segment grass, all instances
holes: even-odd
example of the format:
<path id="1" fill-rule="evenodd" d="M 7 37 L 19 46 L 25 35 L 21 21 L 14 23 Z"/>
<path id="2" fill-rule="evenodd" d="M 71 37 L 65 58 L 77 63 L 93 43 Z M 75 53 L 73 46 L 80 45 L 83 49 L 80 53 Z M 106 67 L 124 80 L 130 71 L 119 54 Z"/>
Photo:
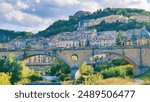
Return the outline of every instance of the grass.
<path id="1" fill-rule="evenodd" d="M 129 78 L 125 78 L 115 77 L 113 78 L 108 78 L 100 81 L 100 84 L 103 85 L 133 85 L 134 84 L 134 80 L 133 80 Z"/>
<path id="2" fill-rule="evenodd" d="M 112 78 L 109 78 L 96 81 L 98 82 L 98 83 L 94 85 L 133 85 L 135 84 L 134 80 L 133 80 L 129 78 L 125 78 L 116 77 Z M 74 82 L 72 81 L 65 81 L 61 84 L 66 85 L 73 85 Z M 81 85 L 86 85 L 84 84 L 78 84 Z M 92 85 L 93 85 L 95 84 L 91 84 Z M 76 83 L 75 85 L 77 85 Z"/>

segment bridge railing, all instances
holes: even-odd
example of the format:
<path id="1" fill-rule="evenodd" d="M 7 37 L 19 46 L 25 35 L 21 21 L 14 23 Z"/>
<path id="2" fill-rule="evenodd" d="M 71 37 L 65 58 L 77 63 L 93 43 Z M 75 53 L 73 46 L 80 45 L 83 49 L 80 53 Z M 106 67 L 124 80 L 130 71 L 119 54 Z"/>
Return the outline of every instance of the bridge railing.
<path id="1" fill-rule="evenodd" d="M 135 45 L 123 46 L 119 46 L 115 45 L 117 46 L 91 46 L 81 47 L 77 47 L 63 48 L 57 48 L 59 47 L 54 48 L 42 49 L 32 49 L 28 48 L 16 49 L 2 48 L 0 48 L 0 52 L 6 52 L 10 51 L 8 52 L 19 51 L 45 51 L 43 50 L 47 51 L 48 50 L 53 51 L 57 50 L 55 51 L 60 50 L 86 50 L 90 49 L 88 50 L 95 49 L 121 49 L 119 48 L 123 49 L 138 48 L 150 48 L 150 45 L 141 45 L 143 46 Z"/>

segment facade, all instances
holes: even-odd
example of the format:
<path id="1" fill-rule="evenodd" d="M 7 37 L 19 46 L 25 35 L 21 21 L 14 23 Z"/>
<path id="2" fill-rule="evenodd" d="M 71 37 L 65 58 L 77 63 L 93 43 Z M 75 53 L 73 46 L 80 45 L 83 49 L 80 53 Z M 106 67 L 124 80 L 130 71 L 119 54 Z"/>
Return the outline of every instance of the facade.
<path id="1" fill-rule="evenodd" d="M 150 38 L 141 38 L 137 40 L 137 45 L 150 45 Z"/>
<path id="2" fill-rule="evenodd" d="M 56 47 L 63 48 L 68 48 L 75 47 L 79 47 L 79 41 L 75 40 L 61 40 L 57 42 L 56 43 Z"/>
<path id="3" fill-rule="evenodd" d="M 140 22 L 150 22 L 150 16 L 146 16 L 138 15 L 133 15 L 135 16 L 131 16 L 130 19 L 135 19 Z"/>
<path id="4" fill-rule="evenodd" d="M 12 50 L 17 49 L 24 49 L 26 46 L 26 40 L 22 39 L 15 39 L 7 43 L 5 43 L 3 44 L 4 48 L 7 48 Z"/>
<path id="5" fill-rule="evenodd" d="M 119 32 L 113 31 L 105 31 L 103 32 L 98 32 L 97 36 L 96 36 L 91 40 L 90 41 L 90 46 L 112 46 L 116 45 L 116 40 L 118 33 Z"/>
<path id="6" fill-rule="evenodd" d="M 112 16 L 108 16 L 100 18 L 88 20 L 84 20 L 79 22 L 79 27 L 88 27 L 100 24 L 103 20 L 104 21 L 108 23 L 111 23 L 119 21 L 122 22 L 128 22 L 129 20 L 129 18 L 127 17 L 125 17 L 121 15 L 110 15 Z"/>
<path id="7" fill-rule="evenodd" d="M 41 39 L 33 39 L 27 42 L 27 48 L 36 49 L 44 49 L 43 42 L 43 40 Z"/>
<path id="8" fill-rule="evenodd" d="M 123 43 L 125 45 L 123 46 L 128 46 L 133 45 L 132 39 L 125 39 Z"/>
<path id="9" fill-rule="evenodd" d="M 146 29 L 144 26 L 143 28 L 139 29 L 135 29 L 126 31 L 125 35 L 124 36 L 124 45 L 145 45 L 148 41 L 149 37 L 150 39 L 150 34 Z"/>
<path id="10" fill-rule="evenodd" d="M 100 19 L 106 21 L 104 22 L 112 23 L 117 21 L 124 22 L 128 22 L 129 20 L 129 18 L 127 17 L 121 16 L 123 15 L 110 15 L 112 16 L 107 16 Z"/>
<path id="11" fill-rule="evenodd" d="M 26 59 L 25 61 L 24 59 L 25 64 L 35 64 L 38 63 L 36 64 L 42 63 L 46 63 L 44 64 L 48 63 L 50 64 L 50 62 L 51 64 L 54 59 L 54 58 L 49 57 L 45 55 L 37 55 Z"/>
<path id="12" fill-rule="evenodd" d="M 116 38 L 114 37 L 110 37 L 106 36 L 108 37 L 104 36 L 100 36 L 96 38 L 94 38 L 94 39 L 90 41 L 90 46 L 96 46 L 94 47 L 103 46 L 114 46 L 116 43 Z"/>

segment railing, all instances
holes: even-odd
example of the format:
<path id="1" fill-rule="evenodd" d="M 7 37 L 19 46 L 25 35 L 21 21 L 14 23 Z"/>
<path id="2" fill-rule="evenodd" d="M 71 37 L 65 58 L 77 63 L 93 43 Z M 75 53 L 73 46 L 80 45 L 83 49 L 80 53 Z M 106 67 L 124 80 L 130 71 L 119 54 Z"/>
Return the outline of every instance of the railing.
<path id="1" fill-rule="evenodd" d="M 52 51 L 56 50 L 54 51 L 61 50 L 84 50 L 99 49 L 124 49 L 137 48 L 137 49 L 140 48 L 150 48 L 150 45 L 141 45 L 143 46 L 135 45 L 132 45 L 128 46 L 92 46 L 80 47 L 76 47 L 64 48 L 60 48 L 56 47 L 56 48 L 42 49 L 32 49 L 30 48 L 31 49 L 27 48 L 22 49 L 24 48 L 21 49 L 17 48 L 19 49 L 14 49 L 4 48 L 0 48 L 0 52 L 5 52 L 3 51 L 7 52 L 6 51 L 12 52 L 10 51 L 14 52 L 12 51 Z"/>
<path id="2" fill-rule="evenodd" d="M 26 66 L 50 66 L 52 64 L 50 63 L 26 63 Z"/>

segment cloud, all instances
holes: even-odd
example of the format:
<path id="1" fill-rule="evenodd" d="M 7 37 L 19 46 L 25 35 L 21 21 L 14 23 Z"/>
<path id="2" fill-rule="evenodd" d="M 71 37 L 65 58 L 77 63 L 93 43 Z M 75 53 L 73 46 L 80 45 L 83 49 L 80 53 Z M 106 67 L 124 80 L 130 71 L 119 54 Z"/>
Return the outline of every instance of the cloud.
<path id="1" fill-rule="evenodd" d="M 52 1 L 61 6 L 71 5 L 75 5 L 80 3 L 79 0 L 54 0 Z"/>
<path id="2" fill-rule="evenodd" d="M 36 3 L 40 3 L 41 1 L 40 0 L 36 0 Z"/>
<path id="3" fill-rule="evenodd" d="M 28 9 L 29 8 L 28 5 L 22 2 L 19 1 L 18 0 L 17 5 L 19 8 Z"/>
<path id="4" fill-rule="evenodd" d="M 7 30 L 7 25 L 9 29 L 18 28 L 20 28 L 21 31 L 23 27 L 24 28 L 26 28 L 23 30 L 31 31 L 35 32 L 34 28 L 35 30 L 36 28 L 36 33 L 37 31 L 45 29 L 44 27 L 48 27 L 51 23 L 52 25 L 53 19 L 48 19 L 47 17 L 47 19 L 39 17 L 36 15 L 34 15 L 23 12 L 16 8 L 16 6 L 18 6 L 18 3 L 16 3 L 17 5 L 15 6 L 13 6 L 13 5 L 9 3 L 3 2 L 4 3 L 0 3 L 0 12 L 1 16 L 0 17 L 1 27 L 6 28 Z M 25 7 L 21 6 L 23 7 L 24 10 L 26 8 L 27 10 L 27 6 L 23 6 Z M 21 3 L 19 4 L 23 5 L 23 3 Z M 15 30 L 17 30 L 15 29 L 13 29 Z M 20 29 L 17 29 L 18 30 Z"/>
<path id="5" fill-rule="evenodd" d="M 117 8 L 131 8 L 144 9 L 148 11 L 150 11 L 150 2 L 149 2 L 146 0 L 105 0 L 105 1 L 101 3 L 101 6 L 104 8 L 108 7 Z M 95 0 L 97 1 L 99 0 Z"/>

